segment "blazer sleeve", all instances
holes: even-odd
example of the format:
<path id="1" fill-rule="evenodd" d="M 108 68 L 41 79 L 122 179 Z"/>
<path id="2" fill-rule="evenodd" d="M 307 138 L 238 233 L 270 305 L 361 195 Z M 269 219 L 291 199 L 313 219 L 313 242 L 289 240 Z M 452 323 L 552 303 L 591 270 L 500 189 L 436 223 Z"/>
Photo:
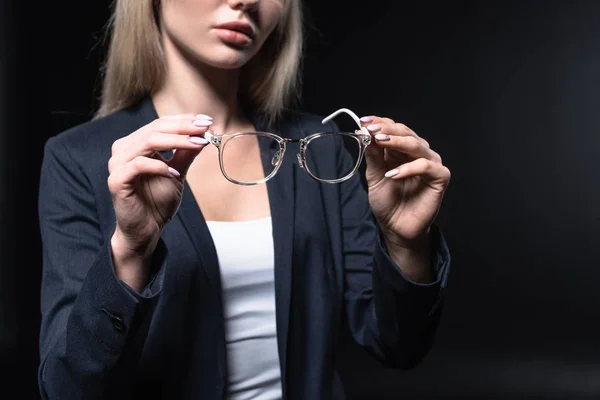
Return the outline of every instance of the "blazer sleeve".
<path id="1" fill-rule="evenodd" d="M 358 173 L 353 177 L 340 185 L 344 255 L 345 304 L 348 323 L 353 339 L 387 367 L 406 369 L 411 368 L 422 360 L 431 348 L 440 318 L 443 301 L 443 291 L 446 284 L 450 263 L 450 255 L 444 238 L 438 226 L 434 225 L 431 230 L 433 265 L 438 274 L 434 282 L 424 284 L 411 281 L 403 275 L 399 267 L 388 255 L 368 201 L 368 194 Z M 340 166 L 348 162 L 347 152 L 342 151 L 338 162 Z"/>
<path id="2" fill-rule="evenodd" d="M 167 250 L 161 239 L 153 258 L 154 277 L 150 285 L 139 295 L 116 277 L 112 260 L 109 235 L 104 236 L 101 231 L 95 195 L 90 182 L 79 165 L 72 159 L 66 147 L 56 138 L 50 138 L 45 146 L 40 180 L 38 206 L 43 255 L 43 267 L 41 289 L 40 365 L 38 371 L 38 386 L 43 399 L 93 399 L 126 397 L 133 384 L 132 377 L 146 333 L 147 321 L 152 318 L 152 305 L 161 290 Z"/>

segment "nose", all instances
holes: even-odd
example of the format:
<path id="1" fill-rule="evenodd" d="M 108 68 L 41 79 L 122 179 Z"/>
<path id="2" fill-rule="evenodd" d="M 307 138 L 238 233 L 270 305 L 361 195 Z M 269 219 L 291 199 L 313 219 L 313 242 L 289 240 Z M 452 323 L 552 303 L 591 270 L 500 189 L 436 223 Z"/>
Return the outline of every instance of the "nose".
<path id="1" fill-rule="evenodd" d="M 238 10 L 251 11 L 249 12 L 255 11 L 258 7 L 259 1 L 261 0 L 228 0 L 229 6 L 233 9 Z"/>

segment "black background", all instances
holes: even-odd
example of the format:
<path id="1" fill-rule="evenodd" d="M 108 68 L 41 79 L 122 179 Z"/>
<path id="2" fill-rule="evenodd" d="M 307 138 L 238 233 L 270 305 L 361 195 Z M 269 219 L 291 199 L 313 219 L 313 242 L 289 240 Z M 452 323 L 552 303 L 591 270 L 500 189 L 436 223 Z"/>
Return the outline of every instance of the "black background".
<path id="1" fill-rule="evenodd" d="M 587 398 L 600 397 L 599 258 L 600 146 L 600 1 L 393 1 L 373 0 L 352 5 L 344 0 L 306 1 L 308 45 L 304 71 L 304 109 L 323 115 L 344 106 L 360 114 L 384 115 L 409 125 L 440 153 L 453 175 L 438 221 L 451 247 L 453 262 L 444 314 L 434 348 L 421 365 L 410 371 L 385 371 L 345 336 L 340 353 L 340 365 L 350 398 Z M 89 118 L 97 102 L 100 64 L 105 48 L 100 41 L 109 12 L 109 2 L 64 0 L 39 8 L 31 2 L 3 2 L 0 12 L 0 207 L 0 351 L 2 391 L 14 387 L 20 394 L 2 398 L 37 398 L 36 375 L 41 251 L 37 221 L 37 189 L 43 144 L 48 137 Z"/>

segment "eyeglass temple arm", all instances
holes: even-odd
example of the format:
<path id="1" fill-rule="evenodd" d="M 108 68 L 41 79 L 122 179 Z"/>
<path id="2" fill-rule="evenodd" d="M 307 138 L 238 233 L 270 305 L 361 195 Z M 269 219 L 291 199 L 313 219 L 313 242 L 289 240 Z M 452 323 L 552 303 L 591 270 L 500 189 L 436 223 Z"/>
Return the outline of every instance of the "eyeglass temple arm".
<path id="1" fill-rule="evenodd" d="M 354 112 L 349 109 L 345 108 L 340 108 L 322 120 L 322 124 L 324 124 L 328 122 L 332 119 L 339 115 L 339 114 L 344 113 L 348 114 L 355 122 L 361 131 L 366 134 L 369 134 L 367 130 L 362 126 L 359 118 Z"/>

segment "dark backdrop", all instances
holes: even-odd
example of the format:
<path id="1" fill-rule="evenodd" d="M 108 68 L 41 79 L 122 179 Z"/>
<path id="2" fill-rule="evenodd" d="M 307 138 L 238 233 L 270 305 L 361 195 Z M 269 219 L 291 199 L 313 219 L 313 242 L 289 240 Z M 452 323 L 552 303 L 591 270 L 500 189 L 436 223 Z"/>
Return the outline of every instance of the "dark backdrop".
<path id="1" fill-rule="evenodd" d="M 350 398 L 420 398 L 431 397 L 566 398 L 600 397 L 600 329 L 598 325 L 600 266 L 598 251 L 600 244 L 600 176 L 597 165 L 600 153 L 600 1 L 395 1 L 373 0 L 352 5 L 344 0 L 310 1 L 308 5 L 308 49 L 304 72 L 304 108 L 323 115 L 343 106 L 362 114 L 386 115 L 410 126 L 428 140 L 454 174 L 438 221 L 445 233 L 454 258 L 443 319 L 433 351 L 416 369 L 404 372 L 384 370 L 346 337 L 341 344 L 340 363 Z M 104 49 L 98 42 L 109 12 L 109 1 L 63 1 L 45 5 L 43 13 L 29 2 L 4 2 L 0 11 L 0 146 L 1 171 L 0 363 L 3 388 L 19 388 L 18 398 L 36 398 L 37 339 L 39 319 L 40 248 L 36 204 L 42 146 L 47 138 L 70 126 L 88 119 L 97 102 L 98 70 Z"/>

